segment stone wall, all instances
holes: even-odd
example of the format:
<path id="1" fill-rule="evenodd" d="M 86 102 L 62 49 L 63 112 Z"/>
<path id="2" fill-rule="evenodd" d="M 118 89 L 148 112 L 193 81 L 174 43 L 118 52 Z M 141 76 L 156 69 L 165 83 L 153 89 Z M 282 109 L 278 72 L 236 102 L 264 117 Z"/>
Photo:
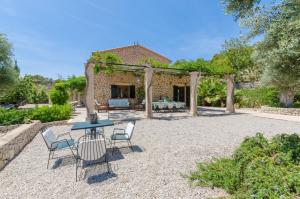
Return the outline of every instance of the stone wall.
<path id="1" fill-rule="evenodd" d="M 136 75 L 132 72 L 116 72 L 110 75 L 106 75 L 102 73 L 95 75 L 94 83 L 94 87 L 95 99 L 100 103 L 106 103 L 111 97 L 111 85 L 135 85 L 136 93 L 139 87 L 144 87 L 144 80 L 143 76 Z M 162 97 L 167 97 L 171 100 L 173 97 L 173 86 L 189 86 L 190 80 L 190 76 L 180 76 L 176 75 L 164 74 L 154 73 L 152 82 L 153 86 L 153 101 L 160 99 Z M 130 99 L 130 104 L 134 104 L 138 101 L 135 99 Z"/>
<path id="2" fill-rule="evenodd" d="M 280 108 L 272 107 L 262 106 L 260 110 L 260 112 L 267 113 L 278 114 L 289 115 L 300 116 L 300 108 Z"/>
<path id="3" fill-rule="evenodd" d="M 166 74 L 162 74 L 154 73 L 152 81 L 153 96 L 153 101 L 159 100 L 162 97 L 168 97 L 169 99 L 173 99 L 173 86 L 189 86 L 190 82 L 190 77 L 188 76 L 179 76 Z"/>
<path id="4" fill-rule="evenodd" d="M 19 127 L 12 130 L 5 134 L 0 140 L 0 170 L 4 168 L 6 164 L 14 158 L 36 135 L 43 126 L 43 124 L 39 121 L 34 121 L 32 122 L 33 123 L 20 125 Z"/>
<path id="5" fill-rule="evenodd" d="M 18 124 L 16 125 L 2 126 L 0 126 L 0 137 L 2 133 L 3 134 L 7 133 L 7 132 L 12 130 L 18 127 L 20 125 Z"/>

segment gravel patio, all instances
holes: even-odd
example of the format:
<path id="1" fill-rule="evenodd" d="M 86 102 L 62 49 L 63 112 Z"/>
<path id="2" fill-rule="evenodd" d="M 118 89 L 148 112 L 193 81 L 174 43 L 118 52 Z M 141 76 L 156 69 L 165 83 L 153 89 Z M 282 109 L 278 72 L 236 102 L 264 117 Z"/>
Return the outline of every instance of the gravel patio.
<path id="1" fill-rule="evenodd" d="M 263 132 L 269 137 L 279 133 L 300 132 L 300 123 L 288 121 L 261 118 L 248 114 L 227 115 L 214 110 L 195 118 L 180 116 L 171 116 L 148 120 L 141 118 L 137 120 L 132 142 L 134 146 L 134 153 L 125 147 L 109 158 L 111 173 L 107 174 L 106 165 L 89 168 L 85 173 L 84 179 L 75 183 L 75 167 L 73 158 L 67 158 L 52 160 L 50 168 L 46 170 L 48 152 L 41 135 L 37 135 L 32 142 L 27 145 L 21 153 L 0 172 L 0 198 L 206 198 L 222 196 L 226 194 L 222 190 L 190 186 L 182 174 L 187 174 L 196 167 L 196 162 L 208 161 L 215 157 L 226 156 L 230 155 L 236 147 L 240 144 L 244 137 L 253 135 L 257 132 Z M 52 128 L 57 132 L 64 133 L 70 130 L 71 126 L 57 126 Z M 112 127 L 106 127 L 105 134 L 108 138 L 112 132 Z M 73 131 L 72 135 L 78 137 L 83 134 L 83 131 Z M 126 123 L 121 122 L 113 127 L 125 127 Z"/>

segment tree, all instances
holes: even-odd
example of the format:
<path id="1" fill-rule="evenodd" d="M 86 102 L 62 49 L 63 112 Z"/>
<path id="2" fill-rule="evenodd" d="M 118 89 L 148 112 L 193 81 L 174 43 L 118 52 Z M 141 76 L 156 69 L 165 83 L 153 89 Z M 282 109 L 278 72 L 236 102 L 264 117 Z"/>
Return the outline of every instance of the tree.
<path id="1" fill-rule="evenodd" d="M 66 104 L 69 98 L 69 85 L 65 82 L 63 81 L 59 81 L 55 83 L 53 88 L 50 90 L 49 95 L 50 93 L 50 98 L 53 104 L 56 104 L 61 105 Z"/>
<path id="2" fill-rule="evenodd" d="M 273 85 L 279 89 L 281 102 L 287 107 L 292 106 L 295 91 L 299 89 L 300 71 L 300 44 L 299 40 L 300 34 L 300 4 L 299 0 L 283 0 L 268 2 L 267 6 L 257 1 L 240 1 L 226 0 L 224 1 L 227 11 L 235 16 L 237 20 L 240 20 L 243 25 L 250 30 L 247 38 L 252 38 L 264 32 L 264 39 L 258 43 L 254 51 L 253 55 L 255 62 L 263 67 L 263 74 L 262 83 L 269 85 Z"/>
<path id="3" fill-rule="evenodd" d="M 0 91 L 3 95 L 5 90 L 6 90 L 14 84 L 18 82 L 19 73 L 19 69 L 17 65 L 14 64 L 12 48 L 12 46 L 8 41 L 5 35 L 0 33 Z"/>
<path id="4" fill-rule="evenodd" d="M 80 76 L 76 77 L 77 76 L 72 76 L 68 78 L 67 82 L 69 85 L 69 89 L 70 87 L 71 91 L 83 92 L 85 88 L 86 84 L 86 78 L 84 76 Z"/>
<path id="5" fill-rule="evenodd" d="M 9 89 L 6 93 L 1 99 L 1 102 L 4 103 L 21 104 L 19 103 L 31 102 L 33 97 L 35 93 L 35 89 L 31 79 L 29 78 L 22 78 L 19 82 Z"/>
<path id="6" fill-rule="evenodd" d="M 280 90 L 280 101 L 287 107 L 292 106 L 295 93 L 300 87 L 300 44 L 299 40 L 300 36 L 300 2 L 292 1 L 286 1 L 281 7 L 281 14 L 277 18 L 270 26 L 266 33 L 265 39 L 257 46 L 254 56 L 256 58 L 257 62 L 264 66 L 264 72 L 262 80 L 263 84 L 274 85 Z"/>

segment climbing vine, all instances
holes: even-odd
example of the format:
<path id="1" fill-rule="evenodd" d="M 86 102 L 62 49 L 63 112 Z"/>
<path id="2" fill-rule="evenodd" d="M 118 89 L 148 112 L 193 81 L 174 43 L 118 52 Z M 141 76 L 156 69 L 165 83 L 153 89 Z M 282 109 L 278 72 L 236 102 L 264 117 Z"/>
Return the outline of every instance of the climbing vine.
<path id="1" fill-rule="evenodd" d="M 117 67 L 118 69 L 119 65 L 117 64 L 122 64 L 123 62 L 121 58 L 117 55 L 113 53 L 108 53 L 97 52 L 93 53 L 89 60 L 90 62 L 94 62 L 95 63 L 94 72 L 96 74 L 100 73 L 102 71 L 106 74 L 112 74 Z"/>

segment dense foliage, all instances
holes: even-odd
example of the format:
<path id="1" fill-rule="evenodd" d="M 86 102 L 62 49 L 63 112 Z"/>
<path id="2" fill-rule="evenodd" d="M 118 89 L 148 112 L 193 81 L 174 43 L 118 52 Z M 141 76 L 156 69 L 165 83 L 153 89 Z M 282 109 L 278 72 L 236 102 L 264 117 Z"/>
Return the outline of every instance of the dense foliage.
<path id="1" fill-rule="evenodd" d="M 159 61 L 154 58 L 148 58 L 140 60 L 139 64 L 142 65 L 146 65 L 150 66 L 154 68 L 168 68 L 169 66 L 169 64 L 163 63 Z"/>
<path id="2" fill-rule="evenodd" d="M 13 57 L 12 46 L 8 41 L 5 35 L 0 33 L 0 95 L 8 88 L 18 82 L 19 72 L 20 72 L 18 67 Z"/>
<path id="3" fill-rule="evenodd" d="M 224 106 L 226 102 L 226 84 L 219 79 L 220 78 L 212 77 L 208 77 L 210 78 L 205 78 L 201 79 L 201 82 L 198 88 L 198 105 L 211 106 Z"/>
<path id="4" fill-rule="evenodd" d="M 294 95 L 300 88 L 300 61 L 299 56 L 300 44 L 299 40 L 300 36 L 300 4 L 299 0 L 285 0 L 271 1 L 247 0 L 241 1 L 223 0 L 227 12 L 234 15 L 243 27 L 247 28 L 250 30 L 247 36 L 249 38 L 253 38 L 258 35 L 264 34 L 264 39 L 256 45 L 253 55 L 254 60 L 256 64 L 262 66 L 263 72 L 262 83 L 269 86 L 270 85 L 277 87 L 280 92 L 280 101 L 287 107 L 292 106 Z"/>
<path id="5" fill-rule="evenodd" d="M 32 109 L 19 109 L 21 110 L 14 109 L 10 110 L 0 109 L 0 125 L 22 124 L 23 123 L 29 122 L 31 120 L 39 120 L 43 122 L 48 122 L 61 120 L 65 120 L 70 118 L 72 113 L 72 109 L 70 105 L 68 104 L 64 104 L 66 105 L 54 105 L 50 107 L 46 106 L 44 106 Z"/>
<path id="6" fill-rule="evenodd" d="M 300 138 L 297 134 L 287 135 L 288 134 L 283 134 L 276 136 L 269 141 L 260 132 L 256 136 L 246 138 L 238 149 L 237 148 L 232 156 L 228 158 L 222 158 L 216 159 L 209 163 L 199 163 L 197 171 L 193 172 L 188 179 L 196 185 L 202 186 L 219 187 L 224 189 L 234 197 L 239 199 L 248 198 L 293 198 L 300 195 Z"/>
<path id="7" fill-rule="evenodd" d="M 66 104 L 62 105 L 54 105 L 50 107 L 48 106 L 44 106 L 37 108 L 32 112 L 31 119 L 34 120 L 39 120 L 42 122 L 47 122 L 63 120 L 69 119 L 72 113 L 72 109 L 70 105 L 69 104 Z"/>
<path id="8" fill-rule="evenodd" d="M 264 87 L 259 87 L 261 88 L 242 89 L 236 90 L 235 95 L 235 104 L 239 106 L 237 107 L 252 108 L 258 108 L 262 106 L 270 106 L 275 107 L 280 106 L 279 95 L 278 91 L 276 89 L 272 88 Z"/>
<path id="9" fill-rule="evenodd" d="M 30 102 L 32 99 L 35 89 L 33 84 L 30 78 L 22 78 L 20 81 L 9 89 L 8 90 L 5 95 L 1 97 L 0 102 L 2 103 L 6 103 L 19 104 L 23 102 Z"/>
<path id="10" fill-rule="evenodd" d="M 83 92 L 85 88 L 86 84 L 86 78 L 84 76 L 80 76 L 76 77 L 77 76 L 72 76 L 70 77 L 69 77 L 67 81 L 66 81 L 69 86 L 70 90 L 72 91 Z"/>
<path id="11" fill-rule="evenodd" d="M 286 108 L 292 106 L 294 94 L 300 87 L 300 44 L 299 40 L 300 36 L 300 1 L 286 0 L 279 8 L 280 12 L 277 16 L 266 32 L 265 38 L 257 47 L 254 56 L 258 63 L 264 67 L 263 83 L 267 85 L 274 85 L 280 90 L 281 96 L 281 102 L 285 104 Z"/>
<path id="12" fill-rule="evenodd" d="M 94 72 L 97 73 L 103 71 L 107 74 L 109 74 L 113 73 L 115 67 L 118 67 L 118 64 L 120 64 L 123 62 L 121 58 L 117 55 L 113 53 L 105 52 L 107 53 L 100 52 L 97 52 L 93 53 L 89 60 L 91 62 L 95 63 Z"/>
<path id="13" fill-rule="evenodd" d="M 69 84 L 67 82 L 63 81 L 59 81 L 55 83 L 53 87 L 50 91 L 49 93 L 50 97 L 52 103 L 55 104 L 61 105 L 66 104 L 69 98 Z"/>

